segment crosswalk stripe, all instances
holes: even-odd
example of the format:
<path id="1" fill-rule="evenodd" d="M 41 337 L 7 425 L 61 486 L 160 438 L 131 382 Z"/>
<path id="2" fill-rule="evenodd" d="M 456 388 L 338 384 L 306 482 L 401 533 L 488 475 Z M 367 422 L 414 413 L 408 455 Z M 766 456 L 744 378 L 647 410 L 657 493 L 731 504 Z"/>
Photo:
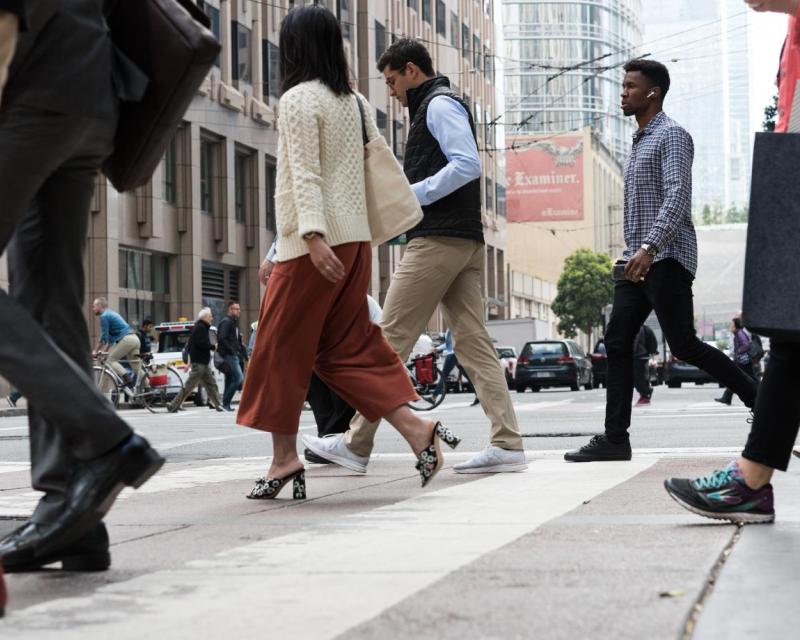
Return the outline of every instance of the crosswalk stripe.
<path id="1" fill-rule="evenodd" d="M 151 637 L 190 638 L 200 629 L 204 638 L 332 638 L 369 619 L 487 553 L 496 550 L 601 493 L 648 469 L 654 459 L 598 465 L 569 465 L 546 459 L 520 474 L 499 474 L 437 491 L 426 491 L 414 498 L 372 510 L 323 521 L 313 528 L 230 549 L 209 559 L 192 561 L 178 569 L 158 571 L 123 582 L 104 586 L 88 596 L 54 600 L 14 612 L 4 625 L 19 640 L 33 636 L 23 632 L 54 632 L 56 628 L 80 628 L 82 640 L 140 638 L 144 629 Z M 358 588 L 341 589 L 343 574 Z M 136 625 L 131 625 L 128 615 L 136 611 Z M 335 592 L 335 605 L 329 598 Z"/>

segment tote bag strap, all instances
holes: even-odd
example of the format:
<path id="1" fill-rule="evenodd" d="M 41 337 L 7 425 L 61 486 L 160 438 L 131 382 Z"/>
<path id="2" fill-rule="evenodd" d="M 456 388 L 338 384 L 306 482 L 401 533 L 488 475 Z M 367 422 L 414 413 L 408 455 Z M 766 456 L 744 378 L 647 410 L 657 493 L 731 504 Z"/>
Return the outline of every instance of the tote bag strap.
<path id="1" fill-rule="evenodd" d="M 368 143 L 368 139 L 365 118 L 364 108 L 361 100 L 357 94 L 355 96 L 360 115 L 363 145 L 366 146 Z"/>

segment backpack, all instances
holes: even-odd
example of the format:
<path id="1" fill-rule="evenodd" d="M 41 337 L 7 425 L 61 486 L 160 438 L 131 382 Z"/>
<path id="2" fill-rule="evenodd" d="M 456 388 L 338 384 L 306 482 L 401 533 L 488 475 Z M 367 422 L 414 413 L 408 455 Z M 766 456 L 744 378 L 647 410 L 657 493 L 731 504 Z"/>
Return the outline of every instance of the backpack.
<path id="1" fill-rule="evenodd" d="M 750 357 L 751 361 L 759 361 L 764 355 L 764 351 L 761 339 L 758 335 L 754 334 L 751 337 L 751 341 L 747 352 Z"/>

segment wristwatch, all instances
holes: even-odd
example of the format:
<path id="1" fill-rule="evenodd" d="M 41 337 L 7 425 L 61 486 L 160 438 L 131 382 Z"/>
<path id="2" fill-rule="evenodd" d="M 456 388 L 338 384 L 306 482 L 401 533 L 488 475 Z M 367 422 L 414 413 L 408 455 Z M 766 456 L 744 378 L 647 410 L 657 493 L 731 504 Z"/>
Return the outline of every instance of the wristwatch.
<path id="1" fill-rule="evenodd" d="M 654 258 L 658 255 L 658 249 L 655 245 L 646 243 L 641 245 L 641 249 L 642 249 L 649 255 Z"/>

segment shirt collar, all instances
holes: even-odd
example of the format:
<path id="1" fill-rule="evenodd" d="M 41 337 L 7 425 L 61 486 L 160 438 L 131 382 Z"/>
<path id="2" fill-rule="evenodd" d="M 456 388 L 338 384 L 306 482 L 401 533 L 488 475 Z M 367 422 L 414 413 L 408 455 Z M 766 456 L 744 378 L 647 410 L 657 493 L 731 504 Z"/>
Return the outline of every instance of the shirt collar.
<path id="1" fill-rule="evenodd" d="M 633 135 L 634 142 L 638 142 L 642 137 L 651 133 L 655 129 L 663 124 L 667 117 L 664 111 L 659 111 L 643 129 L 638 129 Z"/>

